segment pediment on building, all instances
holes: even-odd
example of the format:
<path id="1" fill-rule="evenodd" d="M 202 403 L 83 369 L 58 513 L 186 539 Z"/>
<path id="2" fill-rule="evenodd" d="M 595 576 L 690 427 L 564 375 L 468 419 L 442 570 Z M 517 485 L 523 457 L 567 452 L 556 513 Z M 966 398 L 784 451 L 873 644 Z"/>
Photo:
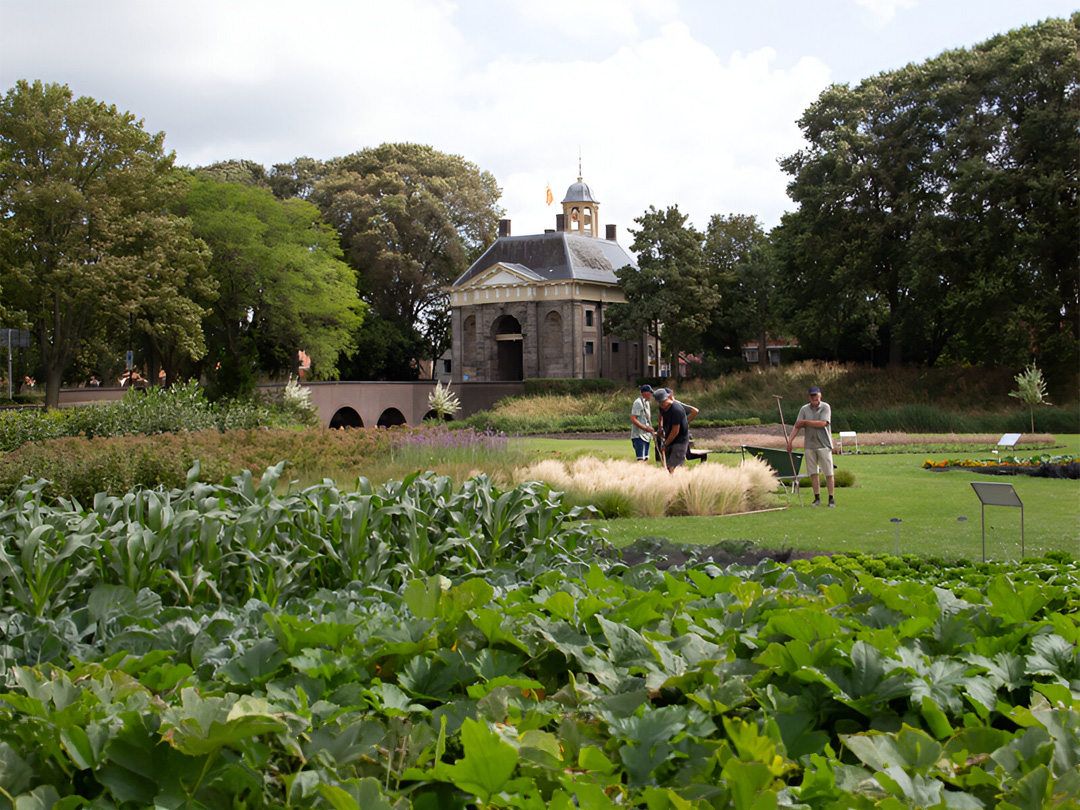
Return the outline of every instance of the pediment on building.
<path id="1" fill-rule="evenodd" d="M 523 265 L 507 263 L 497 263 L 460 285 L 460 288 L 479 288 L 500 286 L 531 285 L 544 280 L 543 278 Z"/>

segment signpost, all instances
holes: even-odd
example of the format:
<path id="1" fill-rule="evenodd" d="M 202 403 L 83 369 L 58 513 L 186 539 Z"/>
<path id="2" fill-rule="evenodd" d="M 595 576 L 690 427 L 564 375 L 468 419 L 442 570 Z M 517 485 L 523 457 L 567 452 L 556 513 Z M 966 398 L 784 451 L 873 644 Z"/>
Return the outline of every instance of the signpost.
<path id="1" fill-rule="evenodd" d="M 13 364 L 12 361 L 12 349 L 16 347 L 23 348 L 29 348 L 30 344 L 30 340 L 29 331 L 25 330 L 7 329 L 0 329 L 0 346 L 7 346 L 8 366 L 8 371 L 7 375 L 8 383 L 8 399 L 10 400 L 13 394 L 12 387 Z"/>
<path id="2" fill-rule="evenodd" d="M 1023 505 L 1015 491 L 1012 484 L 1006 483 L 984 482 L 970 482 L 981 502 L 982 510 L 982 561 L 986 562 L 985 519 L 985 505 L 1013 507 L 1019 507 L 1021 520 L 1021 557 L 1024 557 L 1024 540 Z"/>

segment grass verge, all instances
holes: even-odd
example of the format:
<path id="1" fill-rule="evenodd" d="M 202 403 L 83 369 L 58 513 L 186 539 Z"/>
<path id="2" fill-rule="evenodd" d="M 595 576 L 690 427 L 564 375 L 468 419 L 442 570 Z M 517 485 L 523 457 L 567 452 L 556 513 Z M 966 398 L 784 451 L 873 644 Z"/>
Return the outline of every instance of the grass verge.
<path id="1" fill-rule="evenodd" d="M 837 457 L 837 463 L 854 474 L 857 486 L 837 491 L 838 508 L 811 508 L 809 488 L 803 491 L 803 508 L 795 496 L 781 499 L 790 507 L 779 511 L 716 517 L 691 517 L 594 521 L 615 545 L 624 546 L 641 537 L 663 537 L 677 543 L 715 544 L 744 539 L 766 548 L 789 547 L 806 551 L 859 551 L 878 554 L 895 553 L 978 560 L 982 558 L 982 507 L 969 481 L 994 481 L 1011 483 L 1023 504 L 1024 556 L 1038 556 L 1054 550 L 1080 555 L 1080 481 L 1023 477 L 991 478 L 968 471 L 930 471 L 922 469 L 923 455 L 859 455 Z M 986 559 L 1005 560 L 1021 558 L 1021 509 L 1002 507 L 986 507 Z M 1069 453 L 1078 451 L 1080 436 L 1056 437 Z M 738 454 L 722 454 L 714 463 L 736 463 Z"/>

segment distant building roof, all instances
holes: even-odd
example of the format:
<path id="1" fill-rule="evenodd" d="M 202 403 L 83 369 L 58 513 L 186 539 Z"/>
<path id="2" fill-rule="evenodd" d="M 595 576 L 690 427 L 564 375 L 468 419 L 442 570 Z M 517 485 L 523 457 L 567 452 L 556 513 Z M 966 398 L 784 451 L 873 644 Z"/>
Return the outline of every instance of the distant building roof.
<path id="1" fill-rule="evenodd" d="M 573 202 L 591 202 L 599 204 L 599 201 L 594 198 L 588 185 L 579 178 L 578 181 L 570 185 L 562 202 L 562 203 Z"/>
<path id="2" fill-rule="evenodd" d="M 616 241 L 563 232 L 500 238 L 451 285 L 461 286 L 498 263 L 528 271 L 539 280 L 546 281 L 575 280 L 619 284 L 616 271 L 627 265 L 638 267 L 636 259 Z"/>

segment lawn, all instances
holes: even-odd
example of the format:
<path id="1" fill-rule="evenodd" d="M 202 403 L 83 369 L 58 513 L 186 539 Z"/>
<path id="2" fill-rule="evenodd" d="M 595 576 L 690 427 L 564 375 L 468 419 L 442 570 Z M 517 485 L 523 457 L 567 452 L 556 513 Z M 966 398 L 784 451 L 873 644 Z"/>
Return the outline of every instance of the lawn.
<path id="1" fill-rule="evenodd" d="M 927 471 L 920 466 L 926 458 L 992 458 L 990 452 L 951 452 L 946 454 L 865 454 L 836 456 L 837 464 L 854 472 L 856 486 L 836 490 L 837 509 L 809 507 L 812 497 L 809 487 L 804 488 L 802 507 L 797 496 L 777 496 L 779 510 L 731 516 L 628 519 L 597 521 L 616 545 L 625 545 L 642 536 L 658 536 L 680 543 L 712 544 L 727 539 L 745 539 L 767 548 L 789 547 L 801 550 L 830 552 L 854 550 L 870 553 L 895 553 L 899 527 L 899 553 L 981 560 L 983 544 L 983 511 L 970 481 L 1010 482 L 1023 504 L 1024 555 L 1034 556 L 1058 549 L 1080 557 L 1080 481 L 1019 476 L 1004 478 L 964 471 Z M 997 561 L 1021 557 L 1021 509 L 1005 507 L 985 507 L 986 557 Z M 619 458 L 632 458 L 630 441 L 622 438 L 606 440 L 522 439 L 537 456 L 572 458 L 583 453 Z M 1058 436 L 1060 448 L 1053 453 L 1076 453 L 1080 447 L 1080 435 Z M 714 454 L 708 463 L 738 463 L 739 454 Z"/>

